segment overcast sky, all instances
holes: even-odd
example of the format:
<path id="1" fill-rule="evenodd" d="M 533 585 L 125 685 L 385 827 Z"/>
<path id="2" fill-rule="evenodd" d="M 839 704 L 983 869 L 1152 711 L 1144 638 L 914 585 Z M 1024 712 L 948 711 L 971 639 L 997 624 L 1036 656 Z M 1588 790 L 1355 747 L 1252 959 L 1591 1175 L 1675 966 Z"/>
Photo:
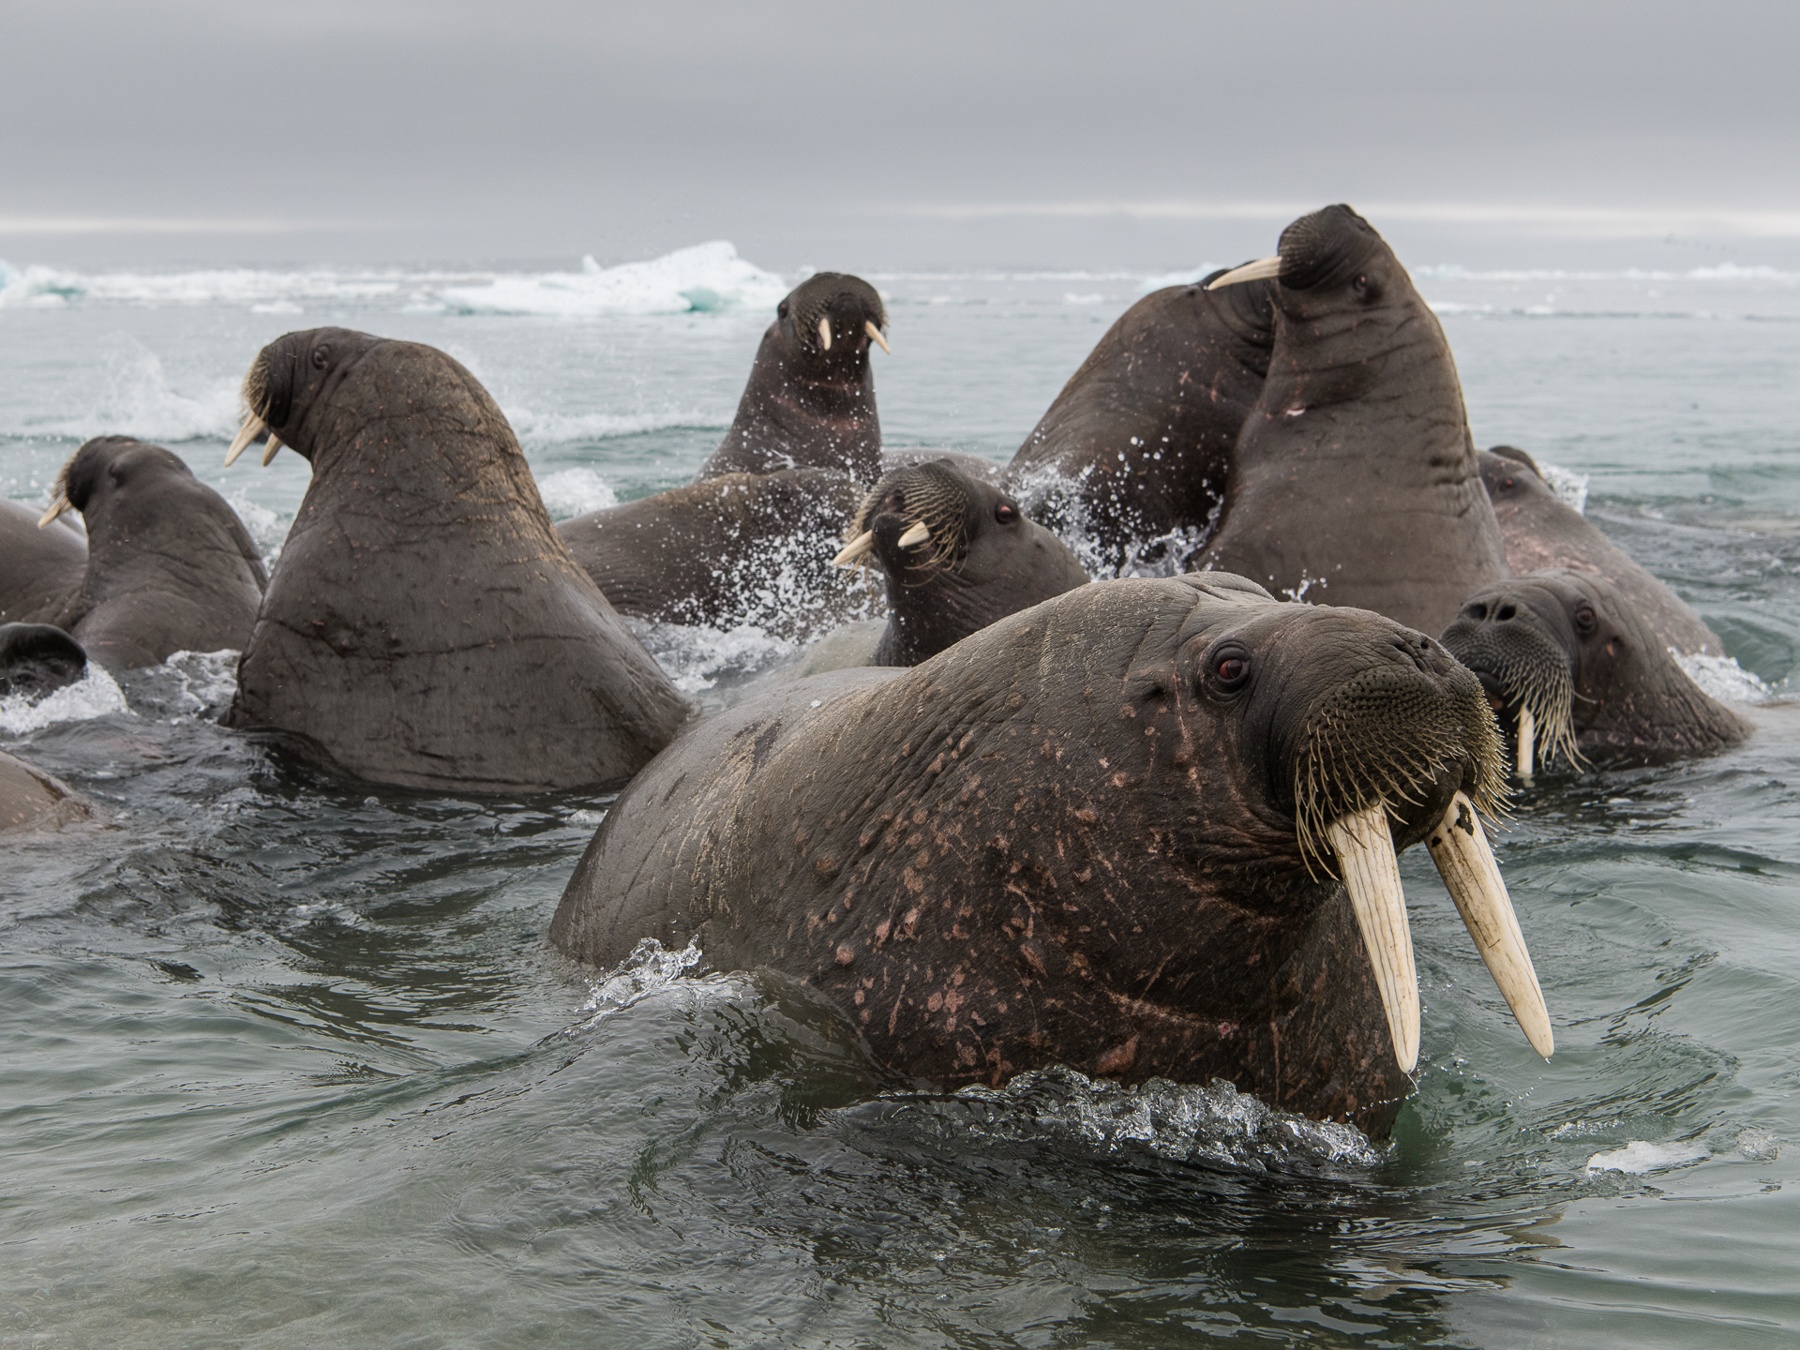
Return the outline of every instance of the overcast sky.
<path id="1" fill-rule="evenodd" d="M 1266 251 L 1281 220 L 1331 199 L 1354 202 L 1391 238 L 1469 262 L 1727 257 L 1758 263 L 1800 260 L 1800 3 L 1260 0 L 1256 3 L 1040 3 L 669 0 L 634 6 L 537 0 L 7 0 L 0 98 L 0 259 L 93 265 L 164 261 L 632 259 L 719 237 L 766 266 L 1169 265 Z"/>

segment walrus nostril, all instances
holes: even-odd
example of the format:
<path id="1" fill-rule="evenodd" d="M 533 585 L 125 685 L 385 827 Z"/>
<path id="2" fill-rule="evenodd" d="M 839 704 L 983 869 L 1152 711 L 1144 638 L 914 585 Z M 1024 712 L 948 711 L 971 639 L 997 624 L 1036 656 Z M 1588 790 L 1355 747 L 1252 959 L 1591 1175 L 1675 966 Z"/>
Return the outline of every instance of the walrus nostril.
<path id="1" fill-rule="evenodd" d="M 1463 612 L 1465 617 L 1477 622 L 1484 621 L 1487 617 L 1488 609 L 1485 603 L 1475 602 L 1467 605 Z"/>
<path id="2" fill-rule="evenodd" d="M 1507 622 L 1516 617 L 1517 611 L 1515 605 L 1510 602 L 1503 602 L 1495 608 L 1494 616 L 1495 622 Z"/>

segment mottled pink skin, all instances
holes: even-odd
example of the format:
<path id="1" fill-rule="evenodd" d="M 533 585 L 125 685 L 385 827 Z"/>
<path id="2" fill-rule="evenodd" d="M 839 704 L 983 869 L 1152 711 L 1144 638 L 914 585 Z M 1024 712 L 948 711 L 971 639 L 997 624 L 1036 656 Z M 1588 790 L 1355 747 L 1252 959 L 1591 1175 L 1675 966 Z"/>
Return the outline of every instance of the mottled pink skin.
<path id="1" fill-rule="evenodd" d="M 845 1011 L 878 1061 L 923 1084 L 998 1083 L 1023 1070 L 1056 1063 L 1123 1080 L 1225 1078 L 1281 1107 L 1384 1132 L 1411 1084 L 1395 1062 L 1381 1005 L 1342 888 L 1303 862 L 1288 794 L 1309 711 L 1370 670 L 1402 680 L 1421 697 L 1481 701 L 1480 686 L 1432 642 L 1370 613 L 1277 603 L 1235 577 L 1096 582 L 1004 619 L 911 670 L 850 670 L 797 682 L 694 725 L 640 775 L 616 803 L 570 882 L 550 932 L 556 945 L 585 961 L 616 964 L 645 936 L 679 947 L 693 937 L 719 968 L 773 967 L 815 987 Z M 1470 768 L 1448 767 L 1394 831 L 1401 848 L 1417 840 Z M 1248 689 L 1229 695 L 1212 685 L 1213 654 L 1241 642 L 1257 671 Z"/>

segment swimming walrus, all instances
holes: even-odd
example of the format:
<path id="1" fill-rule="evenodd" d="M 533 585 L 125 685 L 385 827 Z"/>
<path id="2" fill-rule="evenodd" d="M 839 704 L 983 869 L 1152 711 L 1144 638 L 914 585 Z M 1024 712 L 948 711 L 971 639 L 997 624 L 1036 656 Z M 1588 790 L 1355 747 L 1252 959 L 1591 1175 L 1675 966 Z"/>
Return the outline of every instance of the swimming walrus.
<path id="1" fill-rule="evenodd" d="M 8 500 L 0 500 L 0 622 L 43 622 L 59 612 L 80 585 L 86 559 L 86 543 L 82 531 L 65 516 L 57 520 L 55 528 L 39 528 L 40 513 Z"/>
<path id="2" fill-rule="evenodd" d="M 228 725 L 280 732 L 305 754 L 350 777 L 423 788 L 504 792 L 621 784 L 664 745 L 688 712 L 684 700 L 574 559 L 549 520 L 513 433 L 489 395 L 466 369 L 436 348 L 335 328 L 290 333 L 261 349 L 244 381 L 247 416 L 227 461 L 256 436 L 270 434 L 269 458 L 285 443 L 310 461 L 313 473 L 242 658 Z"/>
<path id="3" fill-rule="evenodd" d="M 1093 538 L 1105 566 L 1117 570 L 1160 537 L 1208 528 L 1223 496 L 1231 453 L 1266 376 L 1275 327 L 1270 282 L 1209 290 L 1204 282 L 1160 289 L 1136 301 L 1107 331 L 1017 450 L 1007 470 L 1007 486 L 1031 503 L 1032 512 L 1060 528 L 1072 527 Z"/>
<path id="4" fill-rule="evenodd" d="M 866 485 L 880 473 L 881 436 L 869 358 L 871 343 L 886 348 L 887 311 L 878 293 L 865 280 L 847 274 L 821 272 L 801 283 L 777 306 L 777 317 L 764 334 L 735 416 L 722 441 L 697 474 L 697 481 L 735 472 L 759 474 L 794 468 L 832 469 Z"/>
<path id="5" fill-rule="evenodd" d="M 53 625 L 32 623 L 0 623 L 0 696 L 23 696 L 32 700 L 82 680 L 87 671 L 87 657 L 84 648 L 64 630 Z"/>
<path id="6" fill-rule="evenodd" d="M 1745 740 L 1752 728 L 1744 718 L 1706 694 L 1682 669 L 1624 588 L 1596 574 L 1551 569 L 1499 582 L 1476 591 L 1441 636 L 1444 647 L 1480 678 L 1510 739 L 1517 775 L 1528 782 L 1538 768 L 1559 760 L 1569 766 L 1647 764 L 1712 753 Z"/>
<path id="7" fill-rule="evenodd" d="M 1372 609 L 1427 632 L 1442 631 L 1472 590 L 1506 573 L 1499 528 L 1481 482 L 1456 370 L 1441 327 L 1390 248 L 1359 215 L 1339 204 L 1300 218 L 1282 232 L 1278 255 L 1216 278 L 1213 287 L 1274 278 L 1275 339 L 1266 381 L 1233 451 L 1220 522 L 1197 565 L 1239 573 L 1292 598 Z"/>
<path id="8" fill-rule="evenodd" d="M 848 531 L 852 538 L 832 561 L 841 566 L 876 564 L 885 577 L 889 619 L 873 654 L 873 665 L 913 666 L 1003 617 L 1088 582 L 1079 560 L 1057 536 L 1027 517 L 1013 497 L 989 483 L 969 476 L 954 459 L 945 458 L 889 470 L 859 504 Z"/>
<path id="9" fill-rule="evenodd" d="M 238 516 L 217 492 L 197 479 L 179 455 L 126 436 L 102 436 L 86 442 L 64 465 L 41 523 L 46 525 L 70 509 L 80 513 L 87 530 L 86 563 L 76 590 L 48 620 L 67 630 L 101 666 L 123 670 L 160 664 L 176 651 L 242 650 L 250 635 L 267 581 L 261 557 Z"/>
<path id="10" fill-rule="evenodd" d="M 794 682 L 691 725 L 616 801 L 567 886 L 549 932 L 554 945 L 587 962 L 618 963 L 645 937 L 675 948 L 696 939 L 714 968 L 772 967 L 820 991 L 849 1016 L 878 1062 L 917 1082 L 948 1088 L 1058 1063 L 1116 1079 L 1229 1080 L 1276 1106 L 1384 1133 L 1407 1091 L 1418 1050 L 1418 988 L 1395 852 L 1426 839 L 1497 981 L 1538 1051 L 1549 1054 L 1552 1034 L 1534 972 L 1479 819 L 1504 792 L 1500 742 L 1478 681 L 1429 638 L 1366 611 L 1277 602 L 1244 579 L 1214 574 L 1094 582 L 1002 620 L 914 668 L 846 670 Z"/>
<path id="11" fill-rule="evenodd" d="M 1543 477 L 1531 455 L 1512 447 L 1499 446 L 1478 453 L 1480 472 L 1500 528 L 1509 572 L 1519 576 L 1548 569 L 1564 569 L 1598 577 L 1610 583 L 1662 644 L 1685 654 L 1723 655 L 1722 640 L 1670 588 L 1635 561 L 1580 512 L 1560 499 Z"/>

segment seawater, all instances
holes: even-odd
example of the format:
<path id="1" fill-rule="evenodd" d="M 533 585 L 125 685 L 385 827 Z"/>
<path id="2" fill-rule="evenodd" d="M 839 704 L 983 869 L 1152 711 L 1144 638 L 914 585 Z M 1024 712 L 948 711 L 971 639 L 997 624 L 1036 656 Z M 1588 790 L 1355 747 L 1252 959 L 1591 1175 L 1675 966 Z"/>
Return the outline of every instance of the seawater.
<path id="1" fill-rule="evenodd" d="M 100 805 L 102 825 L 8 842 L 0 898 L 0 1345 L 1170 1346 L 1174 1345 L 1791 1346 L 1800 1329 L 1800 714 L 1787 703 L 1800 653 L 1800 275 L 1744 266 L 1675 272 L 1473 271 L 1416 266 L 1456 351 L 1478 443 L 1512 442 L 1586 482 L 1588 514 L 1699 608 L 1732 648 L 1758 736 L 1735 753 L 1671 768 L 1540 779 L 1498 847 L 1556 1021 L 1557 1057 L 1545 1065 L 1522 1042 L 1419 850 L 1405 858 L 1425 1004 L 1421 1084 L 1389 1144 L 1277 1114 L 1223 1086 L 1120 1088 L 1059 1071 L 947 1097 L 912 1094 L 872 1070 L 837 1016 L 794 985 L 651 948 L 607 976 L 564 962 L 543 940 L 555 899 L 607 804 L 595 796 L 473 801 L 343 785 L 270 757 L 209 720 L 231 697 L 231 654 L 188 653 L 153 671 L 93 679 L 39 709 L 0 703 L 0 743 L 59 773 Z M 0 271 L 0 492 L 34 506 L 84 437 L 122 431 L 170 445 L 234 502 L 273 557 L 307 482 L 297 456 L 221 469 L 242 372 L 261 343 L 291 328 L 337 323 L 438 344 L 472 367 L 507 411 L 557 515 L 631 498 L 687 478 L 726 426 L 772 303 L 793 283 L 714 243 L 639 265 L 80 274 L 18 260 Z M 887 440 L 1008 456 L 1107 324 L 1146 287 L 1198 275 L 1199 264 L 1158 277 L 1120 272 L 872 274 L 891 304 L 894 356 L 874 358 Z M 783 653 L 766 633 L 661 630 L 647 636 L 687 687 L 702 691 Z"/>

